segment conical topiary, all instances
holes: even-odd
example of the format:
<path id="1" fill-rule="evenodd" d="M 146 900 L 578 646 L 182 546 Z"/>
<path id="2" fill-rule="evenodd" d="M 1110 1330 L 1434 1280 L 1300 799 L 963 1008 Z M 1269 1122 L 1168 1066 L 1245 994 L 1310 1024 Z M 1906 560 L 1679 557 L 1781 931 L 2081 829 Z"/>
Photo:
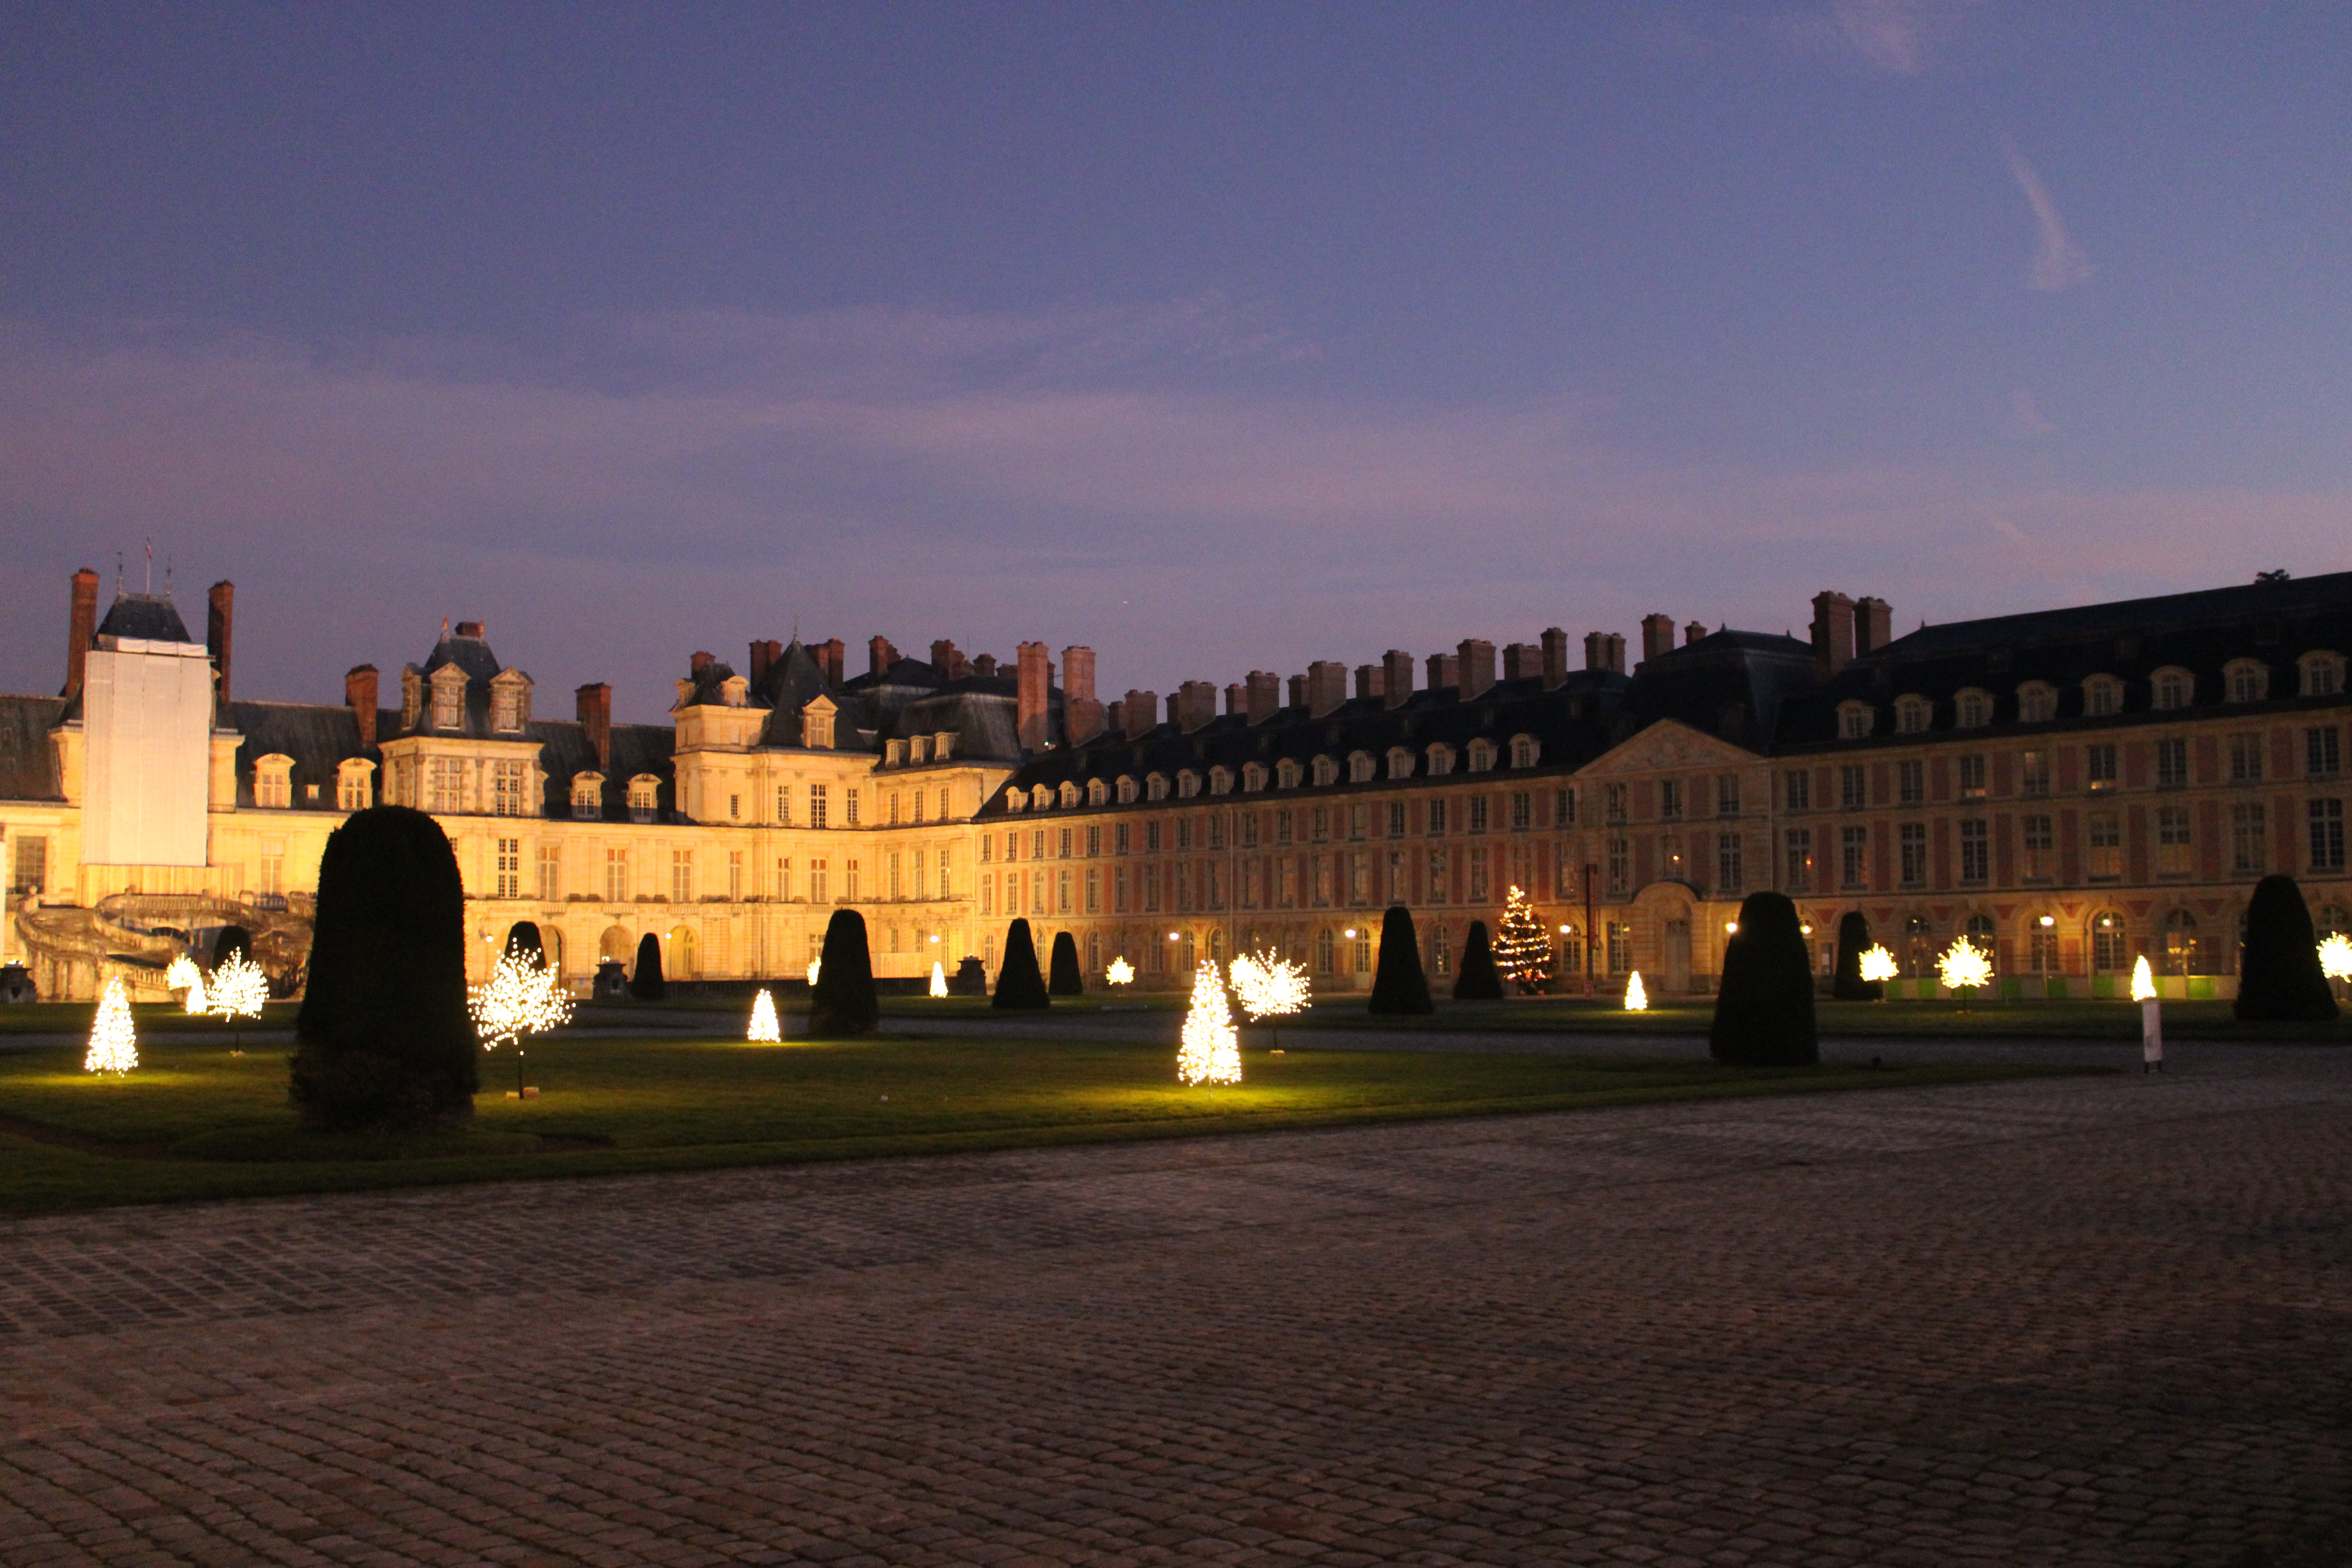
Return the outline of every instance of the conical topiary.
<path id="1" fill-rule="evenodd" d="M 1418 945 L 1412 918 L 1405 905 L 1392 905 L 1384 912 L 1374 982 L 1368 1010 L 1374 1015 L 1413 1016 L 1433 1014 L 1434 1009 Z"/>
<path id="2" fill-rule="evenodd" d="M 535 967 L 545 968 L 545 956 L 541 930 L 534 921 L 519 921 L 512 925 L 505 942 L 504 952 L 509 954 L 529 954 Z"/>
<path id="3" fill-rule="evenodd" d="M 852 909 L 838 909 L 829 921 L 820 958 L 818 978 L 812 993 L 807 1034 L 810 1038 L 845 1038 L 871 1034 L 878 1026 L 879 1012 L 866 926 L 862 914 Z"/>
<path id="4" fill-rule="evenodd" d="M 642 938 L 637 949 L 635 964 L 629 981 L 630 994 L 639 1001 L 660 1001 L 666 997 L 666 981 L 664 975 L 660 942 L 656 934 L 648 931 Z"/>
<path id="5" fill-rule="evenodd" d="M 1008 929 L 1004 956 L 1000 968 L 992 1005 L 997 1009 L 1031 1010 L 1050 1008 L 1050 996 L 1038 964 L 1029 924 L 1025 919 L 1014 919 Z"/>
<path id="6" fill-rule="evenodd" d="M 471 1115 L 479 1049 L 467 1011 L 463 885 L 446 835 L 428 815 L 403 806 L 377 806 L 355 813 L 331 835 L 321 858 L 307 989 L 296 1024 L 297 1049 L 291 1062 L 289 1096 L 307 1126 L 321 1130 L 406 1129 L 446 1123 Z"/>
<path id="7" fill-rule="evenodd" d="M 2245 915 L 2245 939 L 2241 959 L 2240 986 L 2233 1011 L 2238 1019 L 2267 1021 L 2326 1021 L 2336 1017 L 2337 1008 L 2318 959 L 2315 931 L 2299 888 L 2292 877 L 2275 874 L 2263 878 L 2254 890 Z"/>
<path id="8" fill-rule="evenodd" d="M 242 925 L 229 924 L 222 927 L 215 935 L 213 950 L 212 967 L 216 968 L 228 962 L 234 956 L 242 956 L 250 959 L 252 955 L 252 944 L 249 931 Z"/>
<path id="9" fill-rule="evenodd" d="M 1812 1064 L 1820 1060 L 1811 961 L 1797 909 L 1785 895 L 1769 891 L 1750 894 L 1740 907 L 1737 931 L 1727 945 L 1709 1039 L 1712 1057 L 1738 1067 Z"/>
<path id="10" fill-rule="evenodd" d="M 1504 994 L 1500 973 L 1495 960 L 1486 926 L 1483 921 L 1473 921 L 1469 926 L 1461 964 L 1452 993 L 1456 1000 L 1500 1000 Z"/>
<path id="11" fill-rule="evenodd" d="M 1838 931 L 1832 994 L 1836 999 L 1877 1001 L 1884 998 L 1884 983 L 1862 978 L 1861 955 L 1874 944 L 1869 921 L 1859 910 L 1849 911 L 1841 918 Z"/>
<path id="12" fill-rule="evenodd" d="M 1055 935 L 1052 948 L 1049 990 L 1051 995 L 1080 995 L 1085 990 L 1074 935 L 1065 931 Z"/>

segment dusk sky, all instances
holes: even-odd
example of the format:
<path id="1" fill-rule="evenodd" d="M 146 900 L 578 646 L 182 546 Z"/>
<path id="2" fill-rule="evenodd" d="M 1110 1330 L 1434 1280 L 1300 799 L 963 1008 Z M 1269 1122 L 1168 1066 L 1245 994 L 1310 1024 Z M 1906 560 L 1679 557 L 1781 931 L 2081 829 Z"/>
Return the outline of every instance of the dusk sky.
<path id="1" fill-rule="evenodd" d="M 198 631 L 205 584 L 237 582 L 239 696 L 338 701 L 346 667 L 422 659 L 443 617 L 477 617 L 560 717 L 579 681 L 611 680 L 623 717 L 659 719 L 694 648 L 740 661 L 753 637 L 888 637 L 919 656 L 936 636 L 1008 658 L 1024 637 L 1096 647 L 1104 694 L 1488 640 L 1637 628 L 1644 612 L 1797 635 L 1820 588 L 1890 599 L 1897 626 L 2352 565 L 2352 6 L 1914 0 L 1329 6 L 1326 5 L 45 5 L 0 8 L 1 689 L 50 693 L 61 683 L 68 574 L 153 549 Z"/>

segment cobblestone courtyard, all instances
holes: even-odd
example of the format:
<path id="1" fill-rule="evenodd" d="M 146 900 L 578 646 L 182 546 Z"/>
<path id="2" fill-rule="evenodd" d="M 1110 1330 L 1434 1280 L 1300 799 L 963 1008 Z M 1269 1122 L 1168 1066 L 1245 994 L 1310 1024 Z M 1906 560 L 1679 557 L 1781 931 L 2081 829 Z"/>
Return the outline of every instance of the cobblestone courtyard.
<path id="1" fill-rule="evenodd" d="M 2352 1516 L 2352 1074 L 2333 1052 L 2210 1052 L 2185 1073 L 1743 1102 L 992 1156 L 138 1211 L 0 1224 L 0 1561 L 8 1563 L 2227 1563 L 2250 1545 Z"/>

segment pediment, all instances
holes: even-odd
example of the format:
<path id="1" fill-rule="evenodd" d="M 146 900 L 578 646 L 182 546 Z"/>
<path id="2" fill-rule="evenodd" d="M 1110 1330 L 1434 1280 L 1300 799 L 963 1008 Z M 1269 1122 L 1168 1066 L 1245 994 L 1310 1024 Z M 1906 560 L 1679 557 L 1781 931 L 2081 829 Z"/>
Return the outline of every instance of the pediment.
<path id="1" fill-rule="evenodd" d="M 1658 721 L 1580 770 L 1580 776 L 1640 773 L 1666 770 L 1738 766 L 1761 761 L 1760 755 L 1699 731 L 1676 720 Z"/>

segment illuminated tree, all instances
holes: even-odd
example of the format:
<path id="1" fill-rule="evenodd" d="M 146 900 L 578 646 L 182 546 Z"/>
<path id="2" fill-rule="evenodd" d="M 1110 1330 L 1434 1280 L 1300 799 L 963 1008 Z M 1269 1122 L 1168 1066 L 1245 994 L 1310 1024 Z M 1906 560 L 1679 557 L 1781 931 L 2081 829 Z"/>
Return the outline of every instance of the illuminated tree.
<path id="1" fill-rule="evenodd" d="M 2147 956 L 2141 954 L 2136 962 L 2130 984 L 2130 996 L 2133 1001 L 2145 1002 L 2158 999 L 2158 994 Z"/>
<path id="2" fill-rule="evenodd" d="M 1992 977 L 1993 967 L 1990 954 L 1974 945 L 1966 935 L 1961 935 L 1937 960 L 1939 980 L 1948 990 L 1972 993 L 1989 984 Z"/>
<path id="3" fill-rule="evenodd" d="M 1393 905 L 1384 911 L 1374 983 L 1367 1008 L 1373 1015 L 1414 1016 L 1433 1014 L 1434 1008 L 1422 961 L 1412 918 L 1405 905 Z"/>
<path id="4" fill-rule="evenodd" d="M 267 974 L 243 952 L 236 952 L 215 969 L 205 988 L 207 1013 L 231 1021 L 236 1030 L 232 1055 L 241 1055 L 241 1034 L 243 1022 L 259 1017 L 268 996 Z"/>
<path id="5" fill-rule="evenodd" d="M 747 1030 L 747 1040 L 753 1043 L 781 1043 L 781 1033 L 777 1013 L 772 993 L 763 987 L 756 994 Z"/>
<path id="6" fill-rule="evenodd" d="M 1297 1014 L 1308 1005 L 1312 987 L 1305 965 L 1282 958 L 1271 952 L 1236 956 L 1230 967 L 1233 993 L 1254 1023 Z M 1270 1025 L 1270 1041 L 1278 1040 L 1278 1030 Z"/>
<path id="7" fill-rule="evenodd" d="M 203 971 L 187 952 L 182 952 L 173 958 L 167 969 L 165 982 L 167 989 L 178 991 L 192 987 L 201 987 L 203 981 Z"/>
<path id="8" fill-rule="evenodd" d="M 1761 890 L 1744 899 L 1726 954 L 1709 1036 L 1710 1054 L 1717 1060 L 1738 1066 L 1780 1066 L 1811 1064 L 1820 1060 L 1811 964 L 1797 909 L 1785 894 Z"/>
<path id="9" fill-rule="evenodd" d="M 1649 1005 L 1647 995 L 1638 970 L 1630 973 L 1624 994 L 1623 1009 L 1630 1012 L 1646 1011 Z"/>
<path id="10" fill-rule="evenodd" d="M 2289 877 L 2273 873 L 2259 881 L 2246 910 L 2240 989 L 2233 1011 L 2239 1019 L 2326 1021 L 2336 1016 L 2336 1005 L 2320 964 L 2314 926 L 2297 884 Z"/>
<path id="11" fill-rule="evenodd" d="M 1473 920 L 1468 929 L 1461 964 L 1452 994 L 1456 1000 L 1495 1000 L 1503 997 L 1502 977 L 1498 972 L 1485 921 Z"/>
<path id="12" fill-rule="evenodd" d="M 1494 961 L 1501 975 L 1526 994 L 1534 994 L 1551 976 L 1551 940 L 1524 890 L 1515 886 L 1507 889 L 1506 908 L 1497 925 L 1493 946 Z"/>
<path id="13" fill-rule="evenodd" d="M 878 998 L 874 982 L 866 927 L 862 914 L 852 909 L 836 910 L 828 921 L 815 984 L 813 987 L 807 1037 L 814 1039 L 856 1037 L 873 1033 L 878 1026 Z"/>
<path id="14" fill-rule="evenodd" d="M 1132 984 L 1135 977 L 1135 970 L 1123 956 L 1114 957 L 1104 973 L 1107 983 L 1113 985 L 1123 986 Z"/>
<path id="15" fill-rule="evenodd" d="M 109 979 L 96 1012 L 84 1064 L 85 1072 L 124 1075 L 136 1067 L 135 1029 L 128 996 L 119 975 Z"/>
<path id="16" fill-rule="evenodd" d="M 1178 1065 L 1179 1079 L 1187 1085 L 1239 1083 L 1243 1079 L 1238 1040 L 1225 988 L 1213 962 L 1202 961 L 1197 969 L 1192 1003 L 1183 1026 Z"/>
<path id="17" fill-rule="evenodd" d="M 2352 939 L 2341 932 L 2333 932 L 2317 944 L 2317 953 L 2323 974 L 2336 981 L 2352 981 Z"/>
<path id="18" fill-rule="evenodd" d="M 1879 986 L 1896 978 L 1899 973 L 1899 964 L 1892 952 L 1882 945 L 1874 944 L 1858 954 L 1857 969 L 1861 979 L 1871 985 Z"/>
<path id="19" fill-rule="evenodd" d="M 485 1050 L 494 1050 L 503 1044 L 515 1047 L 518 1098 L 524 1090 L 523 1041 L 531 1034 L 555 1028 L 569 1021 L 573 1006 L 555 974 L 538 962 L 539 954 L 529 951 L 508 951 L 499 956 L 488 981 L 469 991 L 468 1008 Z"/>
<path id="20" fill-rule="evenodd" d="M 934 998 L 944 998 L 950 994 L 947 980 L 942 963 L 935 960 L 932 969 L 929 987 L 929 994 Z"/>

